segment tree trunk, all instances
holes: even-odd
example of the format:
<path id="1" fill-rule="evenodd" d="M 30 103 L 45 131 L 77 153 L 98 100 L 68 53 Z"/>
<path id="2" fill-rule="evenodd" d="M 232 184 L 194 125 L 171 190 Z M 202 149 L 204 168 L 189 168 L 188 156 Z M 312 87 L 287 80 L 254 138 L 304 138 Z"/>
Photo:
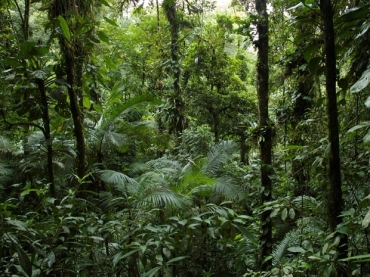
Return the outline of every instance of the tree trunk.
<path id="1" fill-rule="evenodd" d="M 266 8 L 266 0 L 255 0 L 255 4 L 258 15 L 257 29 L 258 35 L 258 41 L 256 41 L 256 46 L 258 47 L 257 68 L 257 86 L 259 115 L 259 121 L 262 138 L 260 140 L 261 164 L 261 184 L 263 189 L 261 195 L 261 202 L 264 203 L 272 200 L 272 182 L 270 178 L 272 171 L 271 162 L 272 164 L 272 149 L 271 126 L 269 122 L 268 104 L 269 96 L 269 89 L 268 85 L 269 79 L 268 56 L 269 47 L 268 36 L 268 16 Z M 261 218 L 262 230 L 260 238 L 261 258 L 261 270 L 268 270 L 271 266 L 271 259 L 266 262 L 262 261 L 272 253 L 272 225 L 269 210 L 262 213 Z"/>
<path id="2" fill-rule="evenodd" d="M 77 93 L 74 88 L 74 70 L 75 66 L 74 62 L 74 58 L 69 56 L 69 54 L 65 54 L 65 59 L 67 71 L 67 81 L 69 85 L 68 88 L 68 93 L 70 101 L 70 109 L 74 125 L 74 134 L 76 138 L 77 150 L 77 174 L 79 178 L 83 178 L 85 174 L 85 145 L 83 125 L 83 121 L 77 95 Z"/>
<path id="3" fill-rule="evenodd" d="M 56 196 L 55 187 L 54 177 L 53 162 L 53 156 L 52 141 L 50 127 L 50 120 L 46 92 L 44 80 L 38 79 L 37 78 L 36 82 L 39 89 L 41 101 L 42 109 L 42 117 L 44 132 L 43 132 L 45 139 L 47 147 L 47 166 L 48 180 L 50 184 L 50 194 L 53 198 L 54 197 Z"/>
<path id="4" fill-rule="evenodd" d="M 324 33 L 326 64 L 326 83 L 327 105 L 329 136 L 330 149 L 329 160 L 329 178 L 330 188 L 328 200 L 328 218 L 331 231 L 335 231 L 337 226 L 342 222 L 342 217 L 340 217 L 343 207 L 343 203 L 341 181 L 340 160 L 339 129 L 337 108 L 336 87 L 336 65 L 335 42 L 335 36 L 333 22 L 333 9 L 331 0 L 320 0 L 320 6 L 324 27 Z M 343 233 L 338 248 L 338 259 L 347 257 L 348 247 L 348 237 Z M 337 276 L 349 276 L 345 268 L 336 263 Z"/>
<path id="5" fill-rule="evenodd" d="M 174 94 L 171 100 L 173 107 L 174 114 L 172 116 L 172 120 L 170 130 L 174 130 L 176 137 L 179 138 L 185 128 L 186 122 L 184 114 L 184 102 L 182 98 L 180 82 L 181 74 L 180 62 L 179 53 L 179 26 L 177 17 L 176 4 L 176 0 L 166 0 L 163 2 L 163 6 L 166 16 L 171 28 L 171 51 L 172 69 L 174 81 L 173 84 L 174 90 Z"/>

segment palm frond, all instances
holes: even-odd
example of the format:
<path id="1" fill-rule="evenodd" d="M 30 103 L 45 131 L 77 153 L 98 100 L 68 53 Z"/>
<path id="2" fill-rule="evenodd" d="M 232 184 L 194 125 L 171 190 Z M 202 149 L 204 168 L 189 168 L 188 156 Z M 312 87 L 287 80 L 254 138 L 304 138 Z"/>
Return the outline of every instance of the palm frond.
<path id="1" fill-rule="evenodd" d="M 301 195 L 303 196 L 298 196 L 292 201 L 297 208 L 302 210 L 302 212 L 305 212 L 314 211 L 319 207 L 320 203 L 313 197 L 305 195 Z"/>
<path id="2" fill-rule="evenodd" d="M 112 98 L 112 102 L 109 98 L 106 105 L 106 109 L 103 115 L 101 126 L 104 130 L 106 124 L 112 123 L 115 120 L 121 115 L 128 112 L 133 108 L 141 104 L 148 104 L 153 103 L 155 102 L 155 98 L 153 96 L 149 95 L 139 95 L 135 97 L 124 103 L 119 103 L 114 100 L 114 98 Z"/>
<path id="3" fill-rule="evenodd" d="M 236 186 L 232 179 L 228 177 L 222 177 L 217 179 L 217 181 L 214 186 L 214 190 L 213 188 L 214 193 L 222 195 L 222 197 L 226 200 L 233 200 L 237 199 L 241 197 L 240 193 L 240 189 Z"/>
<path id="4" fill-rule="evenodd" d="M 10 143 L 9 140 L 2 136 L 0 136 L 0 152 L 7 151 L 8 151 L 10 147 Z"/>
<path id="5" fill-rule="evenodd" d="M 182 168 L 181 164 L 177 161 L 171 160 L 165 157 L 163 157 L 161 158 L 149 161 L 146 164 L 150 167 L 154 169 L 172 168 L 176 169 L 180 171 Z"/>
<path id="6" fill-rule="evenodd" d="M 158 172 L 149 171 L 151 172 L 147 172 L 140 176 L 139 180 L 139 184 L 144 188 L 147 187 L 160 186 L 164 187 L 168 187 L 168 182 L 163 174 L 157 171 Z"/>
<path id="7" fill-rule="evenodd" d="M 101 180 L 108 184 L 114 185 L 116 188 L 126 194 L 126 193 L 131 194 L 137 192 L 140 188 L 140 186 L 137 181 L 120 172 L 119 172 L 112 170 L 100 170 L 99 173 Z"/>
<path id="8" fill-rule="evenodd" d="M 0 163 L 0 176 L 8 176 L 12 174 L 13 170 L 7 167 L 7 165 Z"/>
<path id="9" fill-rule="evenodd" d="M 170 208 L 168 207 L 184 208 L 189 204 L 189 200 L 187 199 L 182 195 L 175 193 L 169 189 L 168 188 L 157 186 L 159 187 L 152 187 L 146 191 L 146 195 L 138 204 L 139 206 L 148 205 L 153 206 L 159 208 Z"/>
<path id="10" fill-rule="evenodd" d="M 285 238 L 278 244 L 272 252 L 272 262 L 274 266 L 275 266 L 281 263 L 287 252 L 287 250 L 292 241 L 296 238 L 296 234 L 292 232 L 293 233 L 290 233 L 286 234 Z"/>
<path id="11" fill-rule="evenodd" d="M 205 185 L 213 186 L 215 182 L 215 179 L 209 176 L 204 172 L 200 170 L 199 166 L 191 161 L 184 167 L 181 173 L 180 178 L 181 182 L 176 186 L 176 191 L 178 191 L 182 193 L 187 193 L 192 191 L 195 187 Z"/>
<path id="12" fill-rule="evenodd" d="M 104 137 L 105 141 L 107 141 L 111 143 L 111 144 L 115 146 L 120 147 L 128 143 L 128 140 L 126 135 L 111 131 L 105 131 L 104 133 Z"/>
<path id="13" fill-rule="evenodd" d="M 213 192 L 214 189 L 213 186 L 209 185 L 200 185 L 195 187 L 190 191 L 190 193 L 188 194 L 194 195 L 198 195 L 202 197 L 206 197 L 210 196 Z"/>
<path id="14" fill-rule="evenodd" d="M 202 167 L 203 172 L 208 172 L 212 174 L 216 174 L 216 173 L 220 168 L 222 164 L 226 162 L 237 149 L 237 145 L 235 142 L 231 141 L 223 141 L 218 144 L 212 147 L 212 148 L 209 152 L 207 161 L 206 162 Z"/>

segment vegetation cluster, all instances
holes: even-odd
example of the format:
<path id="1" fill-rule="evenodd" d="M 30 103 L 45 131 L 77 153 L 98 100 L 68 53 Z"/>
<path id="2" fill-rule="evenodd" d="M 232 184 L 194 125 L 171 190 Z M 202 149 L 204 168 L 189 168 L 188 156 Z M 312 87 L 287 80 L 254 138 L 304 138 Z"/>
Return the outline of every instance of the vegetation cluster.
<path id="1" fill-rule="evenodd" d="M 233 0 L 226 12 L 217 10 L 216 3 L 206 0 L 168 0 L 147 2 L 115 0 L 0 0 L 0 276 L 34 276 L 83 277 L 92 276 L 153 277 L 328 276 L 370 276 L 370 89 L 370 5 L 369 1 L 313 0 L 295 1 Z"/>

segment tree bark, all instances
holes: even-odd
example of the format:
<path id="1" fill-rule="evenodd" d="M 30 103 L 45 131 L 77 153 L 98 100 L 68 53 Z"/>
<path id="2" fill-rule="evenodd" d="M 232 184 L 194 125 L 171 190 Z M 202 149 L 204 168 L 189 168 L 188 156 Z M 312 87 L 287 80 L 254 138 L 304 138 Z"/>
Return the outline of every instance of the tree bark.
<path id="1" fill-rule="evenodd" d="M 163 6 L 166 16 L 171 28 L 171 51 L 172 69 L 174 81 L 173 84 L 174 90 L 174 94 L 171 100 L 173 107 L 174 115 L 173 113 L 170 131 L 172 128 L 177 138 L 181 135 L 184 129 L 185 129 L 186 121 L 184 114 L 184 102 L 182 98 L 181 88 L 180 81 L 181 77 L 181 73 L 179 53 L 180 49 L 178 39 L 179 41 L 179 25 L 177 17 L 176 0 L 166 0 L 163 2 Z"/>
<path id="2" fill-rule="evenodd" d="M 53 154 L 52 141 L 50 127 L 50 121 L 46 91 L 44 80 L 38 79 L 36 81 L 40 94 L 42 109 L 43 132 L 45 138 L 47 149 L 47 168 L 48 180 L 50 184 L 50 195 L 53 197 L 57 196 L 56 195 L 54 176 L 53 163 Z"/>
<path id="3" fill-rule="evenodd" d="M 257 29 L 258 37 L 256 44 L 258 49 L 257 66 L 257 86 L 259 115 L 259 121 L 261 133 L 260 143 L 261 163 L 261 186 L 262 184 L 261 202 L 264 203 L 272 200 L 272 182 L 270 178 L 272 171 L 272 149 L 271 126 L 269 122 L 268 102 L 269 98 L 269 84 L 268 86 L 269 79 L 268 54 L 269 50 L 268 31 L 268 16 L 266 6 L 266 0 L 255 0 L 255 5 L 258 15 Z M 262 213 L 261 218 L 262 230 L 260 238 L 261 258 L 261 270 L 268 270 L 272 264 L 271 259 L 265 262 L 262 261 L 272 253 L 272 225 L 269 210 Z"/>
<path id="4" fill-rule="evenodd" d="M 331 0 L 321 0 L 320 3 L 321 14 L 323 19 L 324 33 L 324 40 L 325 42 L 324 49 L 326 60 L 326 83 L 327 105 L 330 150 L 329 159 L 329 178 L 330 188 L 328 200 L 328 218 L 331 231 L 335 231 L 337 227 L 342 221 L 342 217 L 340 217 L 344 205 L 343 202 L 341 180 L 339 132 L 339 128 L 337 107 L 336 86 L 336 64 L 335 41 L 335 37 L 333 21 L 333 9 Z M 338 259 L 347 257 L 348 249 L 348 239 L 347 235 L 343 234 L 338 247 Z M 337 276 L 349 276 L 346 270 L 336 262 L 336 266 Z"/>
<path id="5" fill-rule="evenodd" d="M 74 134 L 76 138 L 77 150 L 77 155 L 78 159 L 77 164 L 77 174 L 79 178 L 83 178 L 85 174 L 85 143 L 83 125 L 83 121 L 79 104 L 77 93 L 74 88 L 74 70 L 75 66 L 74 61 L 74 57 L 70 57 L 69 54 L 65 54 L 65 59 L 67 71 L 67 81 L 69 85 L 68 88 L 68 93 L 70 101 L 70 109 L 74 125 Z"/>

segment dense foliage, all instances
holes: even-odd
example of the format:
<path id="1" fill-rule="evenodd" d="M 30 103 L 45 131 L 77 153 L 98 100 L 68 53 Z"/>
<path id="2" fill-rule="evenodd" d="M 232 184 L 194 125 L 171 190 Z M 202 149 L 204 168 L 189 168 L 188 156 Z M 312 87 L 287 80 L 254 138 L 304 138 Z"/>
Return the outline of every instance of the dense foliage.
<path id="1" fill-rule="evenodd" d="M 370 222 L 370 112 L 369 79 L 370 5 L 368 1 L 314 0 L 296 1 L 233 1 L 225 11 L 210 1 L 170 0 L 145 2 L 104 0 L 0 0 L 0 276 L 164 276 L 368 276 L 370 256 L 369 226 Z"/>

